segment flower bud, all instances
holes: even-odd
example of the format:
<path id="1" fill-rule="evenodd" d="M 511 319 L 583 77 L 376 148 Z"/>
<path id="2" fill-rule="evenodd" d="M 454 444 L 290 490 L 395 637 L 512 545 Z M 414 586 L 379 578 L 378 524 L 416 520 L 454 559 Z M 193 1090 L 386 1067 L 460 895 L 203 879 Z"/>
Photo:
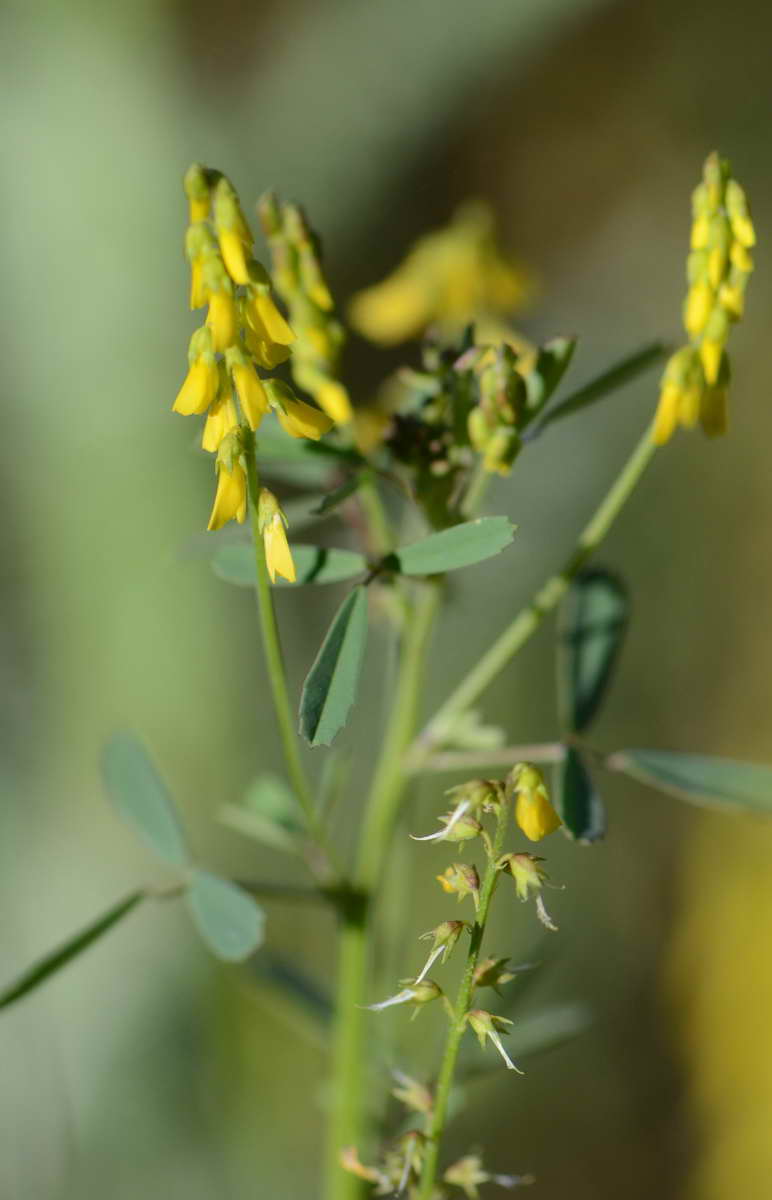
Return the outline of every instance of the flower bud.
<path id="1" fill-rule="evenodd" d="M 446 869 L 444 873 L 435 877 L 447 894 L 457 894 L 460 903 L 466 895 L 472 895 L 476 910 L 478 907 L 480 882 L 478 872 L 474 866 L 462 863 L 454 863 Z"/>
<path id="2" fill-rule="evenodd" d="M 505 1026 L 512 1026 L 512 1021 L 481 1009 L 473 1009 L 467 1015 L 467 1021 L 477 1036 L 481 1046 L 484 1050 L 486 1038 L 492 1042 L 505 1062 L 507 1068 L 523 1074 L 509 1057 L 504 1048 L 499 1035 L 499 1031 L 507 1033 Z"/>
<path id="3" fill-rule="evenodd" d="M 419 1008 L 428 1003 L 443 996 L 442 990 L 436 982 L 428 979 L 404 981 L 400 991 L 383 1001 L 365 1006 L 369 1011 L 381 1011 L 389 1007 L 406 1004 L 414 1006 L 417 1012 Z"/>
<path id="4" fill-rule="evenodd" d="M 508 957 L 499 958 L 491 956 L 479 962 L 474 972 L 473 980 L 475 988 L 486 987 L 491 987 L 498 993 L 500 986 L 516 978 L 516 974 L 507 969 Z"/>
<path id="5" fill-rule="evenodd" d="M 452 952 L 463 930 L 470 927 L 466 921 L 444 921 L 434 929 L 422 935 L 420 940 L 433 939 L 433 946 L 426 963 L 417 977 L 416 982 L 422 981 L 438 958 L 444 963 Z"/>
<path id="6" fill-rule="evenodd" d="M 285 528 L 287 523 L 286 518 L 275 496 L 266 488 L 261 488 L 258 503 L 258 528 L 263 537 L 266 564 L 271 581 L 275 582 L 277 574 L 293 584 L 296 580 L 296 571 L 286 536 Z"/>
<path id="7" fill-rule="evenodd" d="M 507 779 L 507 789 L 515 798 L 515 819 L 522 832 L 532 841 L 538 841 L 556 830 L 563 823 L 549 801 L 547 789 L 543 776 L 537 767 L 527 763 L 519 763 L 514 766 Z"/>
<path id="8" fill-rule="evenodd" d="M 194 163 L 186 171 L 183 182 L 184 189 L 188 198 L 191 223 L 204 221 L 208 218 L 210 207 L 210 181 L 211 173 L 202 164 Z"/>

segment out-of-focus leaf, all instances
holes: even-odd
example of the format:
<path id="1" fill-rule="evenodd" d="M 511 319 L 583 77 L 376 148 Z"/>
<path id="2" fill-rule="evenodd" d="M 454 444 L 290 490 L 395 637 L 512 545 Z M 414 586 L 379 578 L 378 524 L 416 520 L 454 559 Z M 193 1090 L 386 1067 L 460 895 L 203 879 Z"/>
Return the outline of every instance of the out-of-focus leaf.
<path id="1" fill-rule="evenodd" d="M 564 758 L 557 768 L 559 782 L 556 797 L 556 808 L 563 821 L 565 832 L 573 839 L 588 844 L 600 840 L 606 833 L 606 817 L 603 803 L 594 786 L 592 778 L 579 752 L 574 747 L 568 747 Z"/>
<path id="2" fill-rule="evenodd" d="M 332 511 L 357 491 L 363 482 L 362 475 L 353 475 L 338 487 L 324 496 L 314 511 L 315 515 L 322 516 Z"/>
<path id="3" fill-rule="evenodd" d="M 385 565 L 406 575 L 432 575 L 468 566 L 498 554 L 512 541 L 516 527 L 504 516 L 484 517 L 457 525 L 430 535 L 411 545 L 399 548 L 385 560 Z"/>
<path id="4" fill-rule="evenodd" d="M 642 373 L 663 360 L 670 351 L 669 347 L 661 342 L 653 342 L 633 354 L 626 357 L 586 385 L 571 394 L 567 398 L 543 415 L 536 426 L 526 436 L 532 439 L 555 421 L 570 415 L 602 399 L 624 386 Z"/>
<path id="5" fill-rule="evenodd" d="M 247 892 L 236 884 L 197 868 L 184 895 L 194 923 L 205 943 L 218 958 L 228 962 L 242 961 L 251 955 L 262 943 L 265 919 L 263 910 Z"/>
<path id="6" fill-rule="evenodd" d="M 138 891 L 121 900 L 100 917 L 32 965 L 19 977 L 0 991 L 0 1009 L 7 1007 L 38 987 L 78 956 L 132 911 L 144 898 L 144 894 Z"/>
<path id="7" fill-rule="evenodd" d="M 572 359 L 576 344 L 576 338 L 557 337 L 549 341 L 539 348 L 534 365 L 525 377 L 527 411 L 529 419 L 537 414 L 548 401 L 559 384 Z"/>
<path id="8" fill-rule="evenodd" d="M 627 628 L 629 605 L 626 589 L 616 576 L 602 568 L 592 567 L 581 572 L 571 585 L 564 608 L 565 615 L 561 636 L 562 652 L 559 656 L 559 695 L 565 710 L 564 721 L 570 731 L 580 732 L 586 728 L 597 711 L 605 693 Z"/>
<path id="9" fill-rule="evenodd" d="M 295 964 L 281 955 L 266 950 L 250 964 L 250 972 L 258 986 L 258 997 L 269 1009 L 295 1032 L 320 1049 L 326 1048 L 332 1016 L 332 1005 L 329 998 L 310 977 Z"/>
<path id="10" fill-rule="evenodd" d="M 344 549 L 331 549 L 301 544 L 292 544 L 291 549 L 296 570 L 298 584 L 329 584 L 349 579 L 365 571 L 367 564 L 363 555 Z M 217 548 L 212 561 L 213 572 L 221 579 L 236 586 L 255 587 L 255 566 L 254 549 L 249 545 L 224 545 Z M 288 586 L 285 581 L 279 580 L 277 585 Z"/>
<path id="11" fill-rule="evenodd" d="M 228 804 L 219 812 L 220 820 L 232 828 L 267 845 L 294 853 L 298 852 L 304 831 L 296 798 L 287 784 L 281 777 L 266 772 L 256 778 L 250 786 L 241 805 Z"/>
<path id="12" fill-rule="evenodd" d="M 186 866 L 189 858 L 181 827 L 172 798 L 143 744 L 132 734 L 119 733 L 114 735 L 105 745 L 102 756 L 103 775 L 108 794 L 121 815 L 135 830 L 146 844 L 162 858 L 175 866 Z"/>
<path id="13" fill-rule="evenodd" d="M 676 752 L 640 749 L 627 749 L 615 753 L 606 760 L 605 765 L 608 769 L 621 772 L 690 803 L 704 807 L 716 807 L 724 810 L 749 811 L 765 815 L 772 815 L 772 767 L 724 758 Z"/>
<path id="14" fill-rule="evenodd" d="M 360 585 L 349 594 L 336 614 L 304 683 L 300 706 L 300 731 L 311 745 L 329 745 L 345 724 L 356 694 L 367 635 L 367 600 L 365 588 Z"/>

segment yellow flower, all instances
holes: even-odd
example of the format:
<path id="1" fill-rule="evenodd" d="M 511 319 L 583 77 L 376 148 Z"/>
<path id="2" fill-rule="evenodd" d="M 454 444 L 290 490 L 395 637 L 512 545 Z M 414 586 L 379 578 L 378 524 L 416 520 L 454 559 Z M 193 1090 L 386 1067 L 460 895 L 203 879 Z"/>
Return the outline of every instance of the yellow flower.
<path id="1" fill-rule="evenodd" d="M 348 424 L 352 419 L 353 413 L 349 396 L 345 387 L 337 381 L 332 379 L 324 379 L 317 386 L 311 394 L 327 415 L 337 424 Z"/>
<path id="2" fill-rule="evenodd" d="M 274 584 L 277 574 L 293 584 L 296 580 L 295 567 L 285 533 L 286 519 L 274 495 L 267 488 L 261 488 L 258 506 L 258 527 L 263 537 L 266 564 L 271 581 Z"/>
<path id="3" fill-rule="evenodd" d="M 265 380 L 265 389 L 271 404 L 276 410 L 279 421 L 285 431 L 291 436 L 299 438 L 304 437 L 317 441 L 333 427 L 332 419 L 320 410 L 298 399 L 287 385 L 278 379 Z"/>
<path id="4" fill-rule="evenodd" d="M 253 431 L 258 428 L 264 415 L 268 413 L 270 407 L 263 384 L 252 366 L 241 363 L 235 363 L 231 368 L 234 383 L 242 410 L 249 425 Z"/>
<path id="5" fill-rule="evenodd" d="M 257 364 L 267 370 L 272 370 L 289 359 L 292 353 L 289 346 L 267 341 L 257 335 L 247 322 L 243 330 L 247 348 Z"/>
<path id="6" fill-rule="evenodd" d="M 173 405 L 173 410 L 183 415 L 203 414 L 214 401 L 217 395 L 219 384 L 219 374 L 216 360 L 212 348 L 209 331 L 205 327 L 195 331 L 190 340 L 189 353 L 189 370 Z"/>
<path id="7" fill-rule="evenodd" d="M 549 801 L 546 785 L 541 772 L 533 765 L 526 763 L 519 763 L 514 766 L 508 777 L 507 784 L 515 798 L 515 819 L 517 824 L 528 839 L 535 842 L 552 833 L 562 824 L 561 819 Z"/>
<path id="8" fill-rule="evenodd" d="M 240 523 L 244 522 L 246 516 L 247 500 L 247 477 L 240 457 L 241 447 L 238 432 L 233 430 L 223 438 L 218 451 L 216 466 L 218 479 L 215 499 L 207 528 L 211 531 L 218 530 L 230 520 L 234 519 Z"/>
<path id="9" fill-rule="evenodd" d="M 233 429 L 238 426 L 238 415 L 232 396 L 230 382 L 224 372 L 221 372 L 220 387 L 217 398 L 210 408 L 204 427 L 202 438 L 202 448 L 206 451 L 216 454 L 224 437 Z"/>
<path id="10" fill-rule="evenodd" d="M 204 306 L 207 301 L 207 295 L 204 280 L 203 261 L 199 258 L 195 258 L 191 264 L 191 275 L 190 308 L 193 310 Z"/>
<path id="11" fill-rule="evenodd" d="M 209 291 L 209 306 L 206 323 L 211 332 L 214 351 L 222 352 L 235 343 L 238 335 L 237 311 L 233 296 L 227 291 Z"/>
<path id="12" fill-rule="evenodd" d="M 284 402 L 284 410 L 279 410 L 277 415 L 280 423 L 286 432 L 296 438 L 306 438 L 317 441 L 333 427 L 333 422 L 326 414 L 298 399 Z"/>
<path id="13" fill-rule="evenodd" d="M 295 340 L 295 335 L 289 325 L 276 306 L 267 287 L 257 286 L 250 289 L 245 307 L 248 322 L 257 336 L 265 341 L 288 346 Z"/>
<path id="14" fill-rule="evenodd" d="M 395 344 L 422 333 L 429 324 L 436 323 L 453 333 L 477 317 L 514 312 L 526 299 L 530 285 L 524 273 L 503 257 L 495 242 L 492 216 L 485 206 L 471 203 L 459 210 L 447 227 L 420 239 L 397 270 L 384 281 L 359 293 L 351 303 L 349 314 L 353 326 L 371 340 L 383 344 Z"/>
<path id="15" fill-rule="evenodd" d="M 189 203 L 190 223 L 202 222 L 208 218 L 210 209 L 210 187 L 209 178 L 210 174 L 205 167 L 198 163 L 193 163 L 189 168 L 184 177 L 184 187 Z"/>

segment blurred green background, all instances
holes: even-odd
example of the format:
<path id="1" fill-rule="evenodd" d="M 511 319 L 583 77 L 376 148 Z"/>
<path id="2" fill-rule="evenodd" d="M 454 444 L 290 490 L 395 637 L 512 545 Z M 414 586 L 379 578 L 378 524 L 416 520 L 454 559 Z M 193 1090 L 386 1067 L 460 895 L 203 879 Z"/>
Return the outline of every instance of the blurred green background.
<path id="1" fill-rule="evenodd" d="M 164 878 L 105 804 L 96 768 L 101 743 L 116 727 L 134 727 L 150 742 L 184 809 L 198 852 L 217 870 L 276 880 L 300 878 L 295 867 L 217 824 L 218 808 L 241 796 L 257 770 L 280 767 L 250 597 L 215 581 L 205 559 L 212 464 L 194 451 L 191 425 L 170 416 L 190 333 L 181 174 L 193 158 L 226 170 L 248 206 L 269 185 L 304 203 L 324 236 L 331 283 L 340 299 L 392 269 L 411 240 L 472 194 L 493 204 L 505 244 L 540 277 L 539 297 L 520 323 L 528 337 L 579 334 L 574 383 L 651 338 L 678 336 L 690 192 L 709 149 L 727 154 L 751 198 L 761 241 L 745 319 L 733 339 L 732 437 L 717 443 L 682 435 L 659 456 L 601 555 L 631 583 L 634 624 L 596 740 L 604 746 L 653 745 L 771 760 L 768 700 L 772 653 L 766 618 L 772 586 L 769 374 L 765 352 L 772 288 L 765 232 L 772 216 L 770 12 L 753 0 L 616 0 L 316 0 L 116 3 L 16 1 L 0 13 L 4 408 L 0 701 L 4 713 L 0 875 L 3 980 L 137 883 Z M 550 899 L 561 933 L 537 947 L 530 912 L 502 913 L 495 945 L 519 960 L 535 952 L 545 964 L 523 999 L 523 1023 L 548 1006 L 580 1005 L 592 1018 L 582 1036 L 526 1061 L 523 1081 L 497 1071 L 471 1091 L 472 1111 L 450 1134 L 457 1153 L 484 1141 L 492 1170 L 535 1171 L 543 1198 L 768 1197 L 772 1111 L 770 829 L 755 821 L 704 816 L 616 778 L 604 786 L 612 821 L 607 843 L 588 851 L 553 838 L 550 873 L 568 887 Z M 293 958 L 324 994 L 333 971 L 333 926 L 326 914 L 271 905 L 267 948 L 245 970 L 215 966 L 174 904 L 143 909 L 71 969 L 0 1019 L 0 1194 L 8 1199 L 317 1197 L 326 1068 L 325 1049 L 258 978 L 277 953 Z M 507 512 L 521 527 L 513 551 L 454 582 L 452 606 L 435 640 L 433 701 L 563 555 L 653 409 L 656 380 L 650 376 L 583 419 L 559 424 L 492 493 L 491 511 Z M 552 640 L 545 629 L 486 698 L 484 714 L 522 742 L 554 734 Z M 408 929 L 390 913 L 379 962 L 400 974 L 419 960 L 414 935 L 441 920 L 444 905 L 430 877 L 445 864 L 440 851 L 413 851 L 404 839 L 397 853 Z M 369 656 L 360 711 L 342 740 L 352 758 L 352 785 L 340 835 L 356 820 L 361 784 L 385 701 L 382 645 Z M 299 683 L 340 594 L 335 587 L 279 596 L 294 687 Z M 391 1060 L 430 1074 L 437 1050 L 433 1023 L 424 1015 Z M 376 353 L 352 344 L 347 377 L 363 399 L 378 379 Z M 407 816 L 410 829 L 431 827 L 438 787 L 422 787 Z M 385 1074 L 373 1078 L 373 1106 L 384 1108 Z M 401 1036 L 404 1019 L 388 1013 L 384 1029 Z"/>

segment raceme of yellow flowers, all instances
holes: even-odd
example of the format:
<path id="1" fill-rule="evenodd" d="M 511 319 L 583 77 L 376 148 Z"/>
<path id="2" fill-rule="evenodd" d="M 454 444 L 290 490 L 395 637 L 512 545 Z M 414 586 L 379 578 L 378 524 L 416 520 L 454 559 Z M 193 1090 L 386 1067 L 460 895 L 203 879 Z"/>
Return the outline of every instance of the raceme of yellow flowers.
<path id="1" fill-rule="evenodd" d="M 194 163 L 185 176 L 190 220 L 184 244 L 191 269 L 191 309 L 207 307 L 205 322 L 192 334 L 189 346 L 189 369 L 172 408 L 183 415 L 206 414 L 201 447 L 216 456 L 217 490 L 208 528 L 215 531 L 230 520 L 245 521 L 248 496 L 244 430 L 256 431 L 265 415 L 273 409 L 285 431 L 293 437 L 317 440 L 333 427 L 334 417 L 297 397 L 289 386 L 281 380 L 261 376 L 260 371 L 271 371 L 290 358 L 297 336 L 273 300 L 269 275 L 252 254 L 254 239 L 233 186 L 223 174 Z M 274 499 L 275 510 L 262 521 L 269 573 L 294 579 L 294 570 L 284 534 L 283 518 Z M 346 419 L 339 404 L 336 416 Z"/>
<path id="2" fill-rule="evenodd" d="M 693 218 L 690 253 L 687 260 L 688 291 L 684 307 L 684 324 L 690 343 L 673 353 L 665 368 L 653 434 L 656 444 L 668 442 L 678 424 L 690 429 L 699 422 L 710 437 L 727 432 L 727 396 L 730 372 L 726 346 L 731 325 L 743 315 L 745 290 L 754 265 L 750 250 L 756 241 L 744 190 L 732 176 L 729 163 L 713 152 L 705 162 L 702 180 L 692 195 Z"/>

